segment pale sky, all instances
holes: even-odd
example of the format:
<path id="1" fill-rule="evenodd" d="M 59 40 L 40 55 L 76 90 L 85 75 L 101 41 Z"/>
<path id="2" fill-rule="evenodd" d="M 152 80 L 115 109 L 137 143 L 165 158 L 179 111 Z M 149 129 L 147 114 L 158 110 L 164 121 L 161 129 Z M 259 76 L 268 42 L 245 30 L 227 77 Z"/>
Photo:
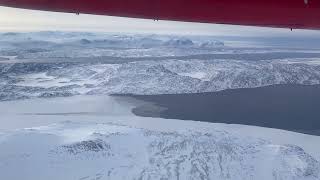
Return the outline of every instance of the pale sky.
<path id="1" fill-rule="evenodd" d="M 243 36 L 295 36 L 293 37 L 302 36 L 315 36 L 320 37 L 320 31 L 300 30 L 295 30 L 291 32 L 289 29 L 265 28 L 241 26 L 223 25 L 211 24 L 165 21 L 158 21 L 139 19 L 104 16 L 80 14 L 80 15 L 64 13 L 49 12 L 0 7 L 0 31 L 41 31 L 45 30 L 60 31 L 86 31 L 109 32 L 145 33 L 179 34 L 197 34 L 206 35 Z"/>

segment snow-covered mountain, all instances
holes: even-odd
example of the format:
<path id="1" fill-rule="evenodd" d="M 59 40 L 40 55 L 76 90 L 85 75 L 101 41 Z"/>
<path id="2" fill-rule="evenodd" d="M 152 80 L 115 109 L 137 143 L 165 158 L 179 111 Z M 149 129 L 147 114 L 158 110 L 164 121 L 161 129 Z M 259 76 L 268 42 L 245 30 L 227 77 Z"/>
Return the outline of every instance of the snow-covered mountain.
<path id="1" fill-rule="evenodd" d="M 84 33 L 76 32 L 50 32 L 10 33 L 0 33 L 0 56 L 12 56 L 21 59 L 54 58 L 74 58 L 110 56 L 115 57 L 165 57 L 210 54 L 228 54 L 277 52 L 312 52 L 319 53 L 319 49 L 308 49 L 269 47 L 265 48 L 258 45 L 253 45 L 249 47 L 240 47 L 232 42 L 228 43 L 210 36 L 185 36 L 185 37 L 173 35 L 151 35 L 135 34 L 131 35 L 123 34 Z"/>
<path id="2" fill-rule="evenodd" d="M 194 40 L 183 37 L 176 36 L 144 35 L 120 35 L 92 33 L 42 32 L 36 32 L 32 33 L 0 33 L 0 56 L 17 56 L 18 59 L 47 58 L 64 58 L 87 57 L 114 56 L 112 57 L 154 57 L 177 56 L 223 52 L 224 43 L 220 41 L 210 38 L 204 41 Z"/>

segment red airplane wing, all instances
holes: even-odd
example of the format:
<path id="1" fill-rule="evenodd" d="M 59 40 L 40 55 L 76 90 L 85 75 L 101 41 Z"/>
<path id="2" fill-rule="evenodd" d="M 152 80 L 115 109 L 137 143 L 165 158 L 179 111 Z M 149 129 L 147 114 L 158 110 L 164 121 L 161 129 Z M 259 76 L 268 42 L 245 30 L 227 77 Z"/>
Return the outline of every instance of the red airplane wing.
<path id="1" fill-rule="evenodd" d="M 5 6 L 30 9 L 62 12 L 77 13 L 104 15 L 128 17 L 152 19 L 211 23 L 260 26 L 290 28 L 315 29 L 320 29 L 320 0 L 0 0 L 0 5 Z"/>

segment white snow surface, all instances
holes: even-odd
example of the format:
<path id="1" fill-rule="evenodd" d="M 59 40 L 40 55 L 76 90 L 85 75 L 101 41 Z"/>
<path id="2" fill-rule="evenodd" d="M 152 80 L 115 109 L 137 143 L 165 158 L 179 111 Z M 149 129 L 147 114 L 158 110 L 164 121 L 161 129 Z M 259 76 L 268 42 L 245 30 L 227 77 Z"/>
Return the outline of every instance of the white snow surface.
<path id="1" fill-rule="evenodd" d="M 0 132 L 0 179 L 20 180 L 65 179 L 71 180 L 88 179 L 206 179 L 231 179 L 242 180 L 253 179 L 316 180 L 320 178 L 320 147 L 319 143 L 320 137 L 272 129 L 239 125 L 216 124 L 155 118 L 145 118 L 134 116 L 130 111 L 134 104 L 128 99 L 105 96 L 75 96 L 68 98 L 40 99 L 0 102 L 0 108 L 2 116 L 1 123 L 6 127 L 6 121 L 13 121 L 11 125 L 21 121 L 33 121 L 37 124 L 28 123 L 22 128 L 11 127 Z M 3 107 L 11 110 L 5 113 Z"/>

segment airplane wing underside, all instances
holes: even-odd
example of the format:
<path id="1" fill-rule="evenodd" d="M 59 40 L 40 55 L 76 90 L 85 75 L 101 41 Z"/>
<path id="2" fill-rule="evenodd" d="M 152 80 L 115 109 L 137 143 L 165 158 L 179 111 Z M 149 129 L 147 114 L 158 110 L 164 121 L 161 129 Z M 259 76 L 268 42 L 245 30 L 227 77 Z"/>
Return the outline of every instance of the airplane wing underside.
<path id="1" fill-rule="evenodd" d="M 320 29 L 320 0 L 0 0 L 0 5 L 19 8 L 74 13 L 80 13 L 115 16 L 152 19 L 161 20 L 167 20 L 212 23 L 259 26 L 289 28 Z"/>

